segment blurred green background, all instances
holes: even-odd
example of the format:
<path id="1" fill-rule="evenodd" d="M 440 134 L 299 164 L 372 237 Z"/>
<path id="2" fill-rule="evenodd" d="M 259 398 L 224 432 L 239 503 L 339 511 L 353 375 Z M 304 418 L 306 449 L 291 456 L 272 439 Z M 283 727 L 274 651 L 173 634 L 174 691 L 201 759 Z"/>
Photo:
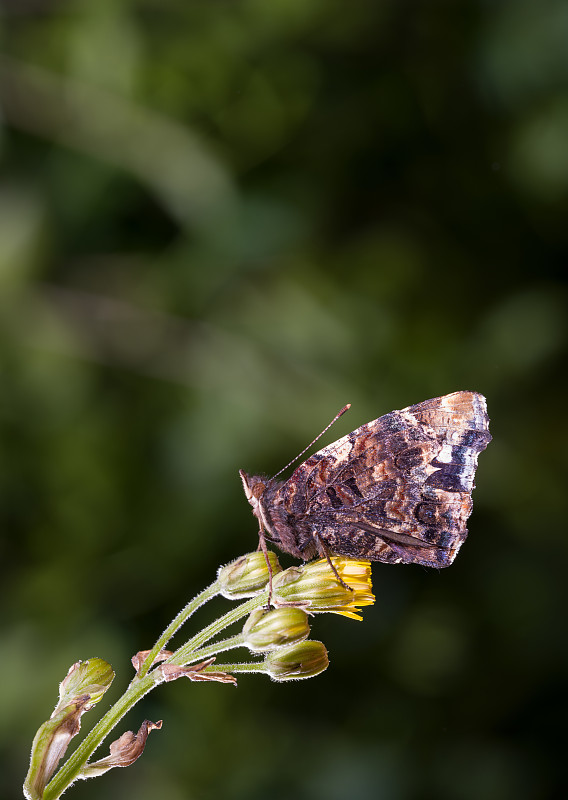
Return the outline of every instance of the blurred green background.
<path id="1" fill-rule="evenodd" d="M 130 655 L 150 645 L 181 606 L 212 580 L 217 566 L 256 546 L 256 528 L 236 471 L 274 473 L 305 445 L 347 401 L 353 408 L 326 436 L 324 444 L 388 411 L 461 388 L 487 395 L 494 440 L 481 458 L 469 541 L 450 570 L 375 565 L 376 604 L 359 624 L 336 616 L 315 619 L 312 635 L 327 643 L 332 665 L 319 679 L 280 686 L 261 676 L 241 677 L 238 690 L 219 685 L 170 684 L 147 698 L 118 729 L 137 728 L 144 717 L 165 720 L 136 765 L 70 789 L 69 798 L 368 800 L 524 800 L 559 796 L 565 756 L 566 597 L 566 274 L 568 231 L 568 4 L 562 0 L 429 2 L 386 0 L 1 0 L 0 5 L 0 417 L 1 567 L 0 796 L 19 798 L 33 733 L 55 705 L 58 683 L 75 660 L 103 656 L 117 669 L 113 698 L 131 678 Z M 221 601 L 195 618 L 195 627 L 230 607 Z M 101 707 L 83 719 L 86 730 L 102 712 Z"/>

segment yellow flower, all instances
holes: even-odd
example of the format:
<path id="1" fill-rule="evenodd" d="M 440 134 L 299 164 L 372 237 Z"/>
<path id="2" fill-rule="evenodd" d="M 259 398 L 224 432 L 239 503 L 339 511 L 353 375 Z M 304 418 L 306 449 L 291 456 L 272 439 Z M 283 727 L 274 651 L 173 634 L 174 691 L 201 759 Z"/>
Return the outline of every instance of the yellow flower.
<path id="1" fill-rule="evenodd" d="M 341 614 L 353 619 L 361 620 L 360 607 L 373 604 L 375 599 L 372 592 L 371 573 L 371 565 L 369 561 L 351 559 L 341 556 L 333 556 L 331 561 L 343 584 L 337 578 L 326 559 L 320 559 L 300 567 L 292 567 L 278 574 L 273 580 L 273 603 L 277 606 L 291 604 L 297 605 L 312 613 L 329 612 Z"/>

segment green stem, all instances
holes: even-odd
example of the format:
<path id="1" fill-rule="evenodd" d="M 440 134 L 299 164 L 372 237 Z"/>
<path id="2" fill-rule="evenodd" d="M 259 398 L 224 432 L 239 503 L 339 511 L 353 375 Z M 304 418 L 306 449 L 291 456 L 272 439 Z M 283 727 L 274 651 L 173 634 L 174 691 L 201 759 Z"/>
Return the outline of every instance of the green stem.
<path id="1" fill-rule="evenodd" d="M 184 666 L 191 664 L 197 661 L 201 661 L 213 655 L 232 649 L 244 646 L 244 637 L 242 633 L 236 635 L 219 641 L 212 644 L 207 647 L 202 648 L 193 652 L 188 660 L 184 661 Z"/>
<path id="2" fill-rule="evenodd" d="M 216 581 L 201 592 L 182 609 L 158 639 L 146 658 L 142 667 L 122 696 L 84 739 L 72 755 L 59 770 L 44 790 L 43 800 L 56 800 L 76 778 L 92 754 L 125 714 L 146 694 L 163 680 L 160 673 L 147 674 L 158 654 L 177 631 L 198 608 L 219 593 L 219 585 Z"/>
<path id="3" fill-rule="evenodd" d="M 162 673 L 155 671 L 148 673 L 157 655 L 188 618 L 204 603 L 219 593 L 219 585 L 216 581 L 190 601 L 165 630 L 147 656 L 139 673 L 135 676 L 123 695 L 89 733 L 44 789 L 43 800 L 56 800 L 76 779 L 92 754 L 121 719 L 142 697 L 163 681 Z M 199 650 L 206 642 L 268 600 L 268 590 L 234 608 L 208 626 L 179 649 L 168 659 L 169 663 L 184 665 L 218 652 L 242 645 L 242 634 L 238 634 Z M 262 663 L 234 664 L 235 672 L 263 672 Z"/>
<path id="4" fill-rule="evenodd" d="M 268 674 L 263 661 L 258 662 L 254 662 L 230 664 L 215 664 L 214 669 L 221 670 L 230 674 L 237 673 L 261 673 Z"/>
<path id="5" fill-rule="evenodd" d="M 135 680 L 141 679 L 146 675 L 153 664 L 156 657 L 176 632 L 199 607 L 209 600 L 216 596 L 219 592 L 220 587 L 218 581 L 216 581 L 205 589 L 189 602 L 178 614 L 162 634 L 146 658 Z"/>
<path id="6" fill-rule="evenodd" d="M 213 622 L 176 651 L 168 660 L 168 663 L 179 665 L 184 665 L 194 660 L 191 657 L 197 649 L 201 648 L 204 644 L 223 630 L 251 612 L 256 608 L 266 604 L 268 597 L 268 590 L 243 603 Z"/>
<path id="7" fill-rule="evenodd" d="M 57 800 L 61 795 L 77 777 L 91 755 L 120 720 L 130 709 L 137 702 L 155 686 L 164 679 L 158 672 L 131 684 L 122 696 L 89 733 L 45 788 L 42 800 Z"/>

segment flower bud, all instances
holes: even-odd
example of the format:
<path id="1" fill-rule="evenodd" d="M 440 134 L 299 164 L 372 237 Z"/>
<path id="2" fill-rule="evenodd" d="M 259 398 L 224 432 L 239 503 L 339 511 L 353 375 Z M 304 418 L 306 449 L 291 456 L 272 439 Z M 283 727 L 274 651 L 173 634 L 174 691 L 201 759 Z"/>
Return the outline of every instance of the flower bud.
<path id="1" fill-rule="evenodd" d="M 243 631 L 245 645 L 253 652 L 270 651 L 306 639 L 310 631 L 307 614 L 299 608 L 289 607 L 283 607 L 274 610 L 258 609 L 252 612 L 244 626 Z"/>
<path id="2" fill-rule="evenodd" d="M 273 579 L 273 602 L 275 606 L 294 603 L 311 613 L 322 612 L 340 613 L 353 619 L 361 620 L 358 607 L 372 604 L 375 598 L 372 592 L 371 575 L 371 566 L 369 561 L 351 559 L 341 556 L 334 556 L 331 560 L 343 584 L 337 578 L 326 559 L 317 560 L 300 567 L 292 567 L 280 573 Z"/>
<path id="3" fill-rule="evenodd" d="M 108 663 L 97 657 L 84 661 L 79 661 L 72 665 L 59 687 L 59 701 L 50 718 L 38 730 L 33 741 L 29 770 L 23 787 L 25 798 L 41 798 L 47 783 L 55 771 L 71 740 L 80 730 L 82 715 L 94 707 L 101 699 L 111 684 L 114 677 L 114 672 Z"/>
<path id="4" fill-rule="evenodd" d="M 308 640 L 275 651 L 268 654 L 265 659 L 264 664 L 267 673 L 276 681 L 294 680 L 312 677 L 322 672 L 327 668 L 329 661 L 326 648 L 321 642 Z"/>
<path id="5" fill-rule="evenodd" d="M 222 586 L 220 593 L 227 598 L 232 599 L 251 597 L 264 589 L 269 582 L 270 572 L 264 554 L 260 550 L 244 555 L 218 570 L 218 579 Z M 271 572 L 274 575 L 282 571 L 275 553 L 268 551 Z"/>

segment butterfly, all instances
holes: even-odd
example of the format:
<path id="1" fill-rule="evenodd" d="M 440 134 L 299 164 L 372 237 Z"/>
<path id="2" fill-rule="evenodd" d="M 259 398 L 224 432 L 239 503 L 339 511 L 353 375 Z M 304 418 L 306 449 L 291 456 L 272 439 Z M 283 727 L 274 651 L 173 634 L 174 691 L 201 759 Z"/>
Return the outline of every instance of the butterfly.
<path id="1" fill-rule="evenodd" d="M 478 456 L 491 440 L 485 397 L 471 391 L 460 391 L 391 412 L 360 427 L 317 452 L 298 466 L 286 481 L 240 472 L 246 496 L 260 525 L 260 545 L 266 554 L 267 543 L 272 543 L 282 551 L 306 561 L 318 555 L 329 559 L 330 554 L 390 563 L 415 563 L 435 567 L 449 567 L 467 536 L 466 522 L 472 511 L 472 492 Z"/>

